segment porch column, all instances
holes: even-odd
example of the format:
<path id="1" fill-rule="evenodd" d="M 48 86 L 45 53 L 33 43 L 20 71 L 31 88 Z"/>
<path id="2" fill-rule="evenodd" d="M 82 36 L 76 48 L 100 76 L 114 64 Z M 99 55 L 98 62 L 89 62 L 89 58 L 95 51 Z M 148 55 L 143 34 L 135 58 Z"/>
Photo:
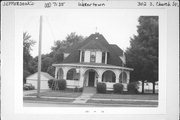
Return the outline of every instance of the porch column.
<path id="1" fill-rule="evenodd" d="M 67 77 L 67 73 L 69 69 L 65 67 L 61 69 L 63 69 L 63 79 L 65 79 L 66 81 Z"/>
<path id="2" fill-rule="evenodd" d="M 80 73 L 79 84 L 80 82 L 79 86 L 82 87 L 83 87 L 84 81 L 84 75 L 85 71 L 84 68 L 80 68 Z"/>
<path id="3" fill-rule="evenodd" d="M 98 69 L 98 76 L 99 74 L 98 78 L 98 82 L 102 82 L 102 77 L 104 70 Z"/>
<path id="4" fill-rule="evenodd" d="M 55 77 L 57 80 L 57 74 L 59 67 L 56 67 L 55 70 Z"/>
<path id="5" fill-rule="evenodd" d="M 119 81 L 120 71 L 119 70 L 115 70 L 114 72 L 116 76 L 116 80 L 115 83 L 119 83 Z"/>
<path id="6" fill-rule="evenodd" d="M 130 77 L 130 71 L 126 71 L 127 77 L 127 83 L 129 83 Z"/>

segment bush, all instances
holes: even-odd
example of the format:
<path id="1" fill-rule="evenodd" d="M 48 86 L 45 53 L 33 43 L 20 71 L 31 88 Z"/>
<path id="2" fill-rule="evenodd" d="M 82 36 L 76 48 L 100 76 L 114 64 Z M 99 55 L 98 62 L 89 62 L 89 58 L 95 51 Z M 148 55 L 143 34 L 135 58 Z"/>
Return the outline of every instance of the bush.
<path id="1" fill-rule="evenodd" d="M 136 83 L 134 81 L 133 83 L 129 83 L 127 87 L 129 95 L 130 94 L 137 94 L 138 92 L 138 88 Z"/>
<path id="2" fill-rule="evenodd" d="M 104 83 L 97 83 L 97 93 L 106 93 L 106 84 Z"/>
<path id="3" fill-rule="evenodd" d="M 51 88 L 52 88 L 52 84 L 54 80 L 55 79 L 52 79 L 48 80 L 48 87 Z"/>
<path id="4" fill-rule="evenodd" d="M 48 82 L 49 87 L 53 90 L 65 90 L 66 88 L 66 80 L 62 79 L 58 80 L 54 79 L 50 80 Z M 51 84 L 51 82 L 52 82 L 52 83 Z"/>
<path id="5" fill-rule="evenodd" d="M 58 81 L 58 86 L 59 90 L 65 90 L 66 88 L 66 80 L 62 79 L 56 81 Z"/>
<path id="6" fill-rule="evenodd" d="M 122 93 L 123 91 L 123 85 L 121 83 L 117 83 L 113 85 L 114 94 L 115 93 Z"/>

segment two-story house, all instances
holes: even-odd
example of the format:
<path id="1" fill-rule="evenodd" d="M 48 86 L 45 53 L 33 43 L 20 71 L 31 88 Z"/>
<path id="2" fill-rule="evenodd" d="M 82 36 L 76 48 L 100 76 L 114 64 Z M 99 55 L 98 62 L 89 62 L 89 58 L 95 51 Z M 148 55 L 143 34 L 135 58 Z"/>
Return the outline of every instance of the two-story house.
<path id="1" fill-rule="evenodd" d="M 102 82 L 106 83 L 107 89 L 108 90 L 112 90 L 113 88 L 113 84 L 117 83 L 121 83 L 123 84 L 125 89 L 124 88 L 125 91 L 128 83 L 129 83 L 130 75 L 130 71 L 134 69 L 130 68 L 124 67 L 125 60 L 125 56 L 122 51 L 117 45 L 113 44 L 109 44 L 105 38 L 101 34 L 97 33 L 93 34 L 91 34 L 87 39 L 74 45 L 73 45 L 65 50 L 64 55 L 64 59 L 62 63 L 52 65 L 55 66 L 55 78 L 60 79 L 65 79 L 67 83 L 67 88 L 73 88 L 77 87 L 80 88 L 88 86 L 92 87 L 96 87 L 97 83 L 98 82 Z"/>

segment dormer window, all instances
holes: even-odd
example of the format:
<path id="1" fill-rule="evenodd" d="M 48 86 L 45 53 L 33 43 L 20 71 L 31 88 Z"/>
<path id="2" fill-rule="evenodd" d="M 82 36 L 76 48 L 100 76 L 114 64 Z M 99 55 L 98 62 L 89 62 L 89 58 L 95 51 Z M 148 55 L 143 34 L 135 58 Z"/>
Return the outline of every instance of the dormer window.
<path id="1" fill-rule="evenodd" d="M 91 51 L 90 54 L 90 62 L 94 62 L 95 64 L 96 58 L 96 52 L 95 51 Z"/>

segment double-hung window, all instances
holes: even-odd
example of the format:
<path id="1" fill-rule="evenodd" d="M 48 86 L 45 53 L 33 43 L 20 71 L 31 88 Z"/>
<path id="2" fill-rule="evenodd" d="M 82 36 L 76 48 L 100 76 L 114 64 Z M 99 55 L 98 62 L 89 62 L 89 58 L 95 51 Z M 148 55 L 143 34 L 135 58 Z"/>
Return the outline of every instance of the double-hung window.
<path id="1" fill-rule="evenodd" d="M 90 54 L 90 62 L 94 62 L 95 64 L 96 58 L 96 52 L 95 51 L 91 51 Z"/>

